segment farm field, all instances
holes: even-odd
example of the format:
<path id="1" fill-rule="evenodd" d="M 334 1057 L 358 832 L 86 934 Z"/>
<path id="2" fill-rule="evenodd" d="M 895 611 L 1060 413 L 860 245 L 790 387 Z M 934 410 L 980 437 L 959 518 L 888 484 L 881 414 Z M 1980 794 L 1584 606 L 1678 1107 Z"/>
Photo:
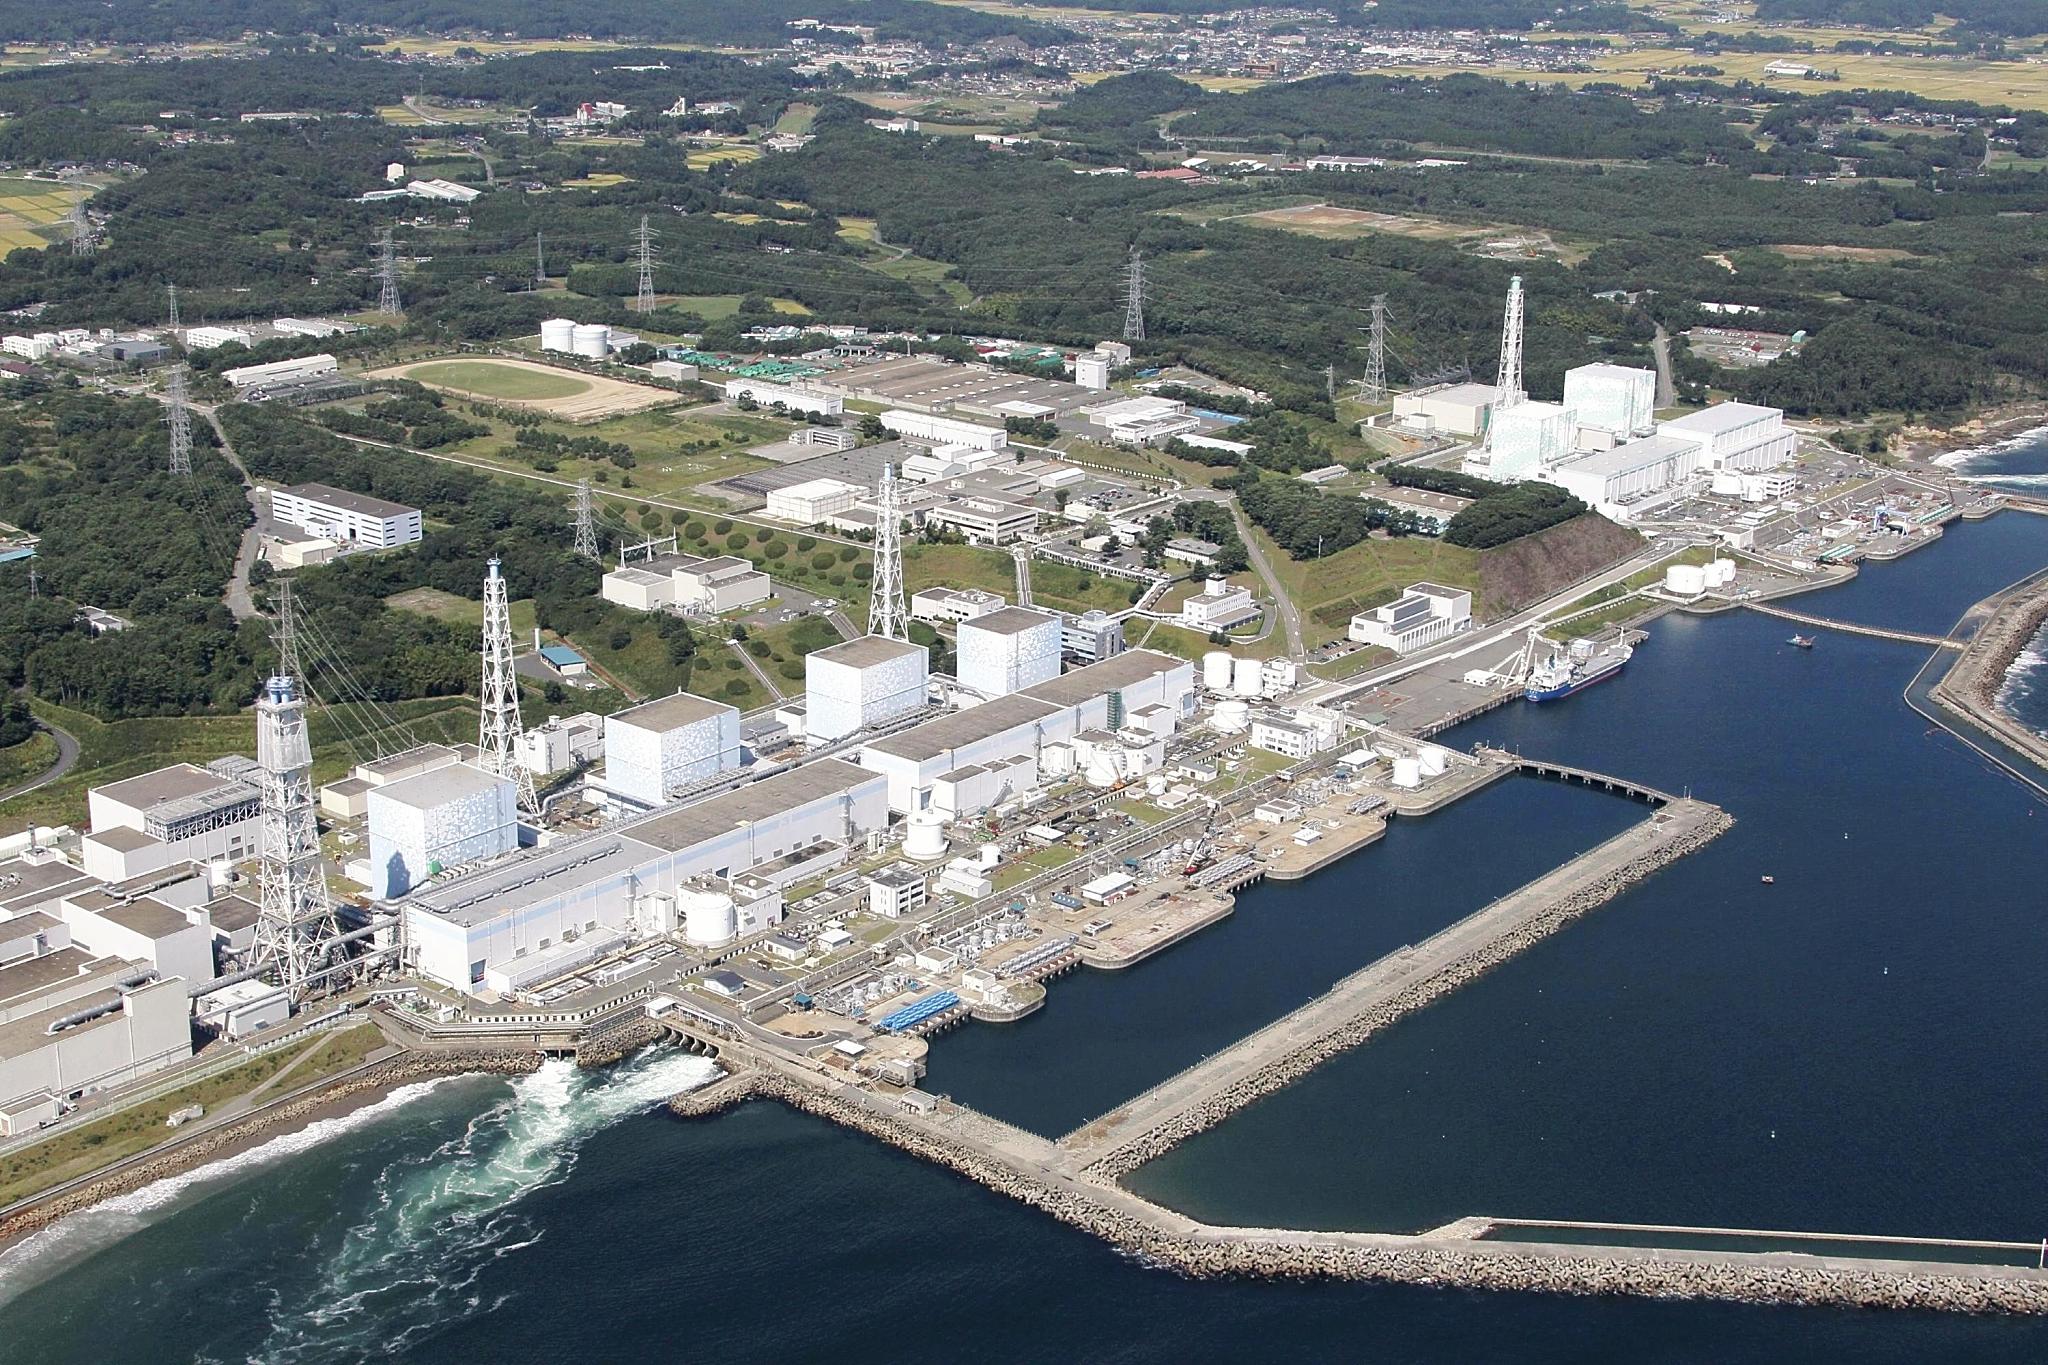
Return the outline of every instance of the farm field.
<path id="1" fill-rule="evenodd" d="M 686 165 L 693 170 L 704 170 L 723 162 L 747 163 L 756 160 L 762 155 L 758 148 L 747 146 L 728 146 L 693 150 L 686 154 Z"/>
<path id="2" fill-rule="evenodd" d="M 457 396 L 485 399 L 525 407 L 571 421 L 590 421 L 678 401 L 674 392 L 600 376 L 588 376 L 530 361 L 497 358 L 430 360 L 369 372 L 369 378 L 405 378 Z"/>
<path id="3" fill-rule="evenodd" d="M 100 186 L 71 184 L 22 176 L 0 176 L 0 255 L 23 247 L 42 248 L 63 237 L 62 223 L 77 202 L 87 197 Z"/>

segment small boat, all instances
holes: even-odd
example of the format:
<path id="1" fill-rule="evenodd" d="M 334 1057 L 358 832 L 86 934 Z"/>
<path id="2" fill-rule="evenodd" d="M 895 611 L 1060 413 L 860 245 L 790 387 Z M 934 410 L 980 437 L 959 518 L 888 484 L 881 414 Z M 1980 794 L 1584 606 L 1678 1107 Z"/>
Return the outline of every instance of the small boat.
<path id="1" fill-rule="evenodd" d="M 1795 634 L 1788 639 L 1787 643 L 1797 648 L 1810 650 L 1815 646 L 1815 637 Z"/>
<path id="2" fill-rule="evenodd" d="M 1774 876 L 1767 874 L 1760 878 L 1762 884 L 1767 885 L 1772 885 L 1776 882 Z"/>

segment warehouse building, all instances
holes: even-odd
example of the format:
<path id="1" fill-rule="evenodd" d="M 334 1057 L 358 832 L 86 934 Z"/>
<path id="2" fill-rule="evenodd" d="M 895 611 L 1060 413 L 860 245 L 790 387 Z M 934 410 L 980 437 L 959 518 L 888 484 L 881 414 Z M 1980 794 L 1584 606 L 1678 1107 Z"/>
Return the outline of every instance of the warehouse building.
<path id="1" fill-rule="evenodd" d="M 1700 442 L 1699 468 L 1756 472 L 1770 469 L 1791 461 L 1797 453 L 1797 433 L 1785 425 L 1780 409 L 1730 401 L 1658 425 L 1659 434 Z"/>
<path id="2" fill-rule="evenodd" d="M 356 765 L 347 777 L 328 784 L 320 789 L 319 798 L 322 812 L 343 819 L 358 819 L 367 815 L 368 794 L 372 790 L 459 762 L 478 763 L 482 752 L 474 745 L 451 746 L 431 743 Z"/>
<path id="3" fill-rule="evenodd" d="M 403 933 L 408 963 L 423 975 L 460 990 L 482 993 L 488 971 L 511 971 L 520 960 L 601 933 L 641 935 L 649 923 L 673 922 L 675 898 L 685 882 L 705 876 L 725 883 L 822 840 L 848 844 L 887 824 L 886 779 L 841 760 L 824 759 L 695 803 L 660 809 L 582 837 L 567 840 L 414 896 L 403 905 Z M 742 935 L 770 927 L 780 916 L 780 897 L 750 897 L 737 928 Z"/>
<path id="4" fill-rule="evenodd" d="M 322 354 L 228 369 L 221 372 L 223 379 L 236 389 L 284 381 L 306 379 L 338 372 L 338 361 L 332 354 Z"/>
<path id="5" fill-rule="evenodd" d="M 1377 500 L 1428 523 L 1434 533 L 1440 534 L 1459 513 L 1472 504 L 1473 499 L 1418 488 L 1391 485 L 1373 489 L 1362 495 Z"/>
<path id="6" fill-rule="evenodd" d="M 422 538 L 422 519 L 420 510 L 368 495 L 314 483 L 273 490 L 270 495 L 271 516 L 276 520 L 299 527 L 314 536 L 373 549 L 391 548 L 417 542 Z"/>
<path id="7" fill-rule="evenodd" d="M 766 408 L 824 416 L 836 416 L 844 412 L 844 399 L 837 394 L 821 392 L 747 378 L 734 378 L 723 384 L 726 400 L 732 403 L 744 398 Z"/>
<path id="8" fill-rule="evenodd" d="M 1563 391 L 1563 406 L 1570 411 L 1583 437 L 1585 428 L 1593 428 L 1612 438 L 1607 444 L 1648 436 L 1655 432 L 1656 375 L 1654 371 L 1596 362 L 1566 370 Z"/>
<path id="9" fill-rule="evenodd" d="M 812 743 L 827 743 L 914 712 L 926 704 L 930 652 L 924 646 L 870 634 L 805 655 L 806 694 L 805 737 Z"/>
<path id="10" fill-rule="evenodd" d="M 1063 626 L 1057 616 L 1023 607 L 1009 607 L 961 622 L 957 637 L 958 679 L 963 686 L 987 698 L 1004 696 L 1060 676 Z"/>
<path id="11" fill-rule="evenodd" d="M 902 437 L 937 446 L 962 445 L 985 451 L 1001 450 L 1009 445 L 1008 431 L 1002 427 L 985 425 L 948 417 L 899 409 L 890 409 L 879 415 L 884 428 Z"/>
<path id="12" fill-rule="evenodd" d="M 1622 443 L 1610 449 L 1576 456 L 1545 472 L 1543 478 L 1568 491 L 1605 516 L 1622 521 L 1631 519 L 1637 506 L 1663 492 L 1682 486 L 1696 471 L 1702 446 L 1697 440 L 1659 435 Z"/>
<path id="13" fill-rule="evenodd" d="M 243 329 L 221 326 L 201 326 L 186 329 L 183 334 L 183 342 L 187 351 L 195 351 L 215 349 L 227 345 L 252 346 L 253 334 Z"/>
<path id="14" fill-rule="evenodd" d="M 765 513 L 768 517 L 801 526 L 817 525 L 835 514 L 853 508 L 867 492 L 863 487 L 831 478 L 818 478 L 785 488 L 771 489 L 767 495 Z"/>
<path id="15" fill-rule="evenodd" d="M 1473 439 L 1485 436 L 1490 414 L 1500 395 L 1497 387 L 1476 383 L 1458 383 L 1433 386 L 1395 395 L 1391 413 L 1396 424 L 1421 432 Z"/>
<path id="16" fill-rule="evenodd" d="M 944 715 L 861 747 L 861 766 L 887 776 L 889 808 L 905 813 L 929 808 L 936 781 L 956 769 L 1031 756 L 1044 772 L 1047 749 L 1066 744 L 1083 730 L 1122 728 L 1130 717 L 1152 706 L 1163 706 L 1178 717 L 1190 714 L 1194 703 L 1194 666 L 1186 661 L 1145 650 L 1132 650 L 1100 663 L 1078 669 L 1021 691 L 959 712 Z"/>
<path id="17" fill-rule="evenodd" d="M 446 869 L 498 858 L 519 847 L 515 788 L 513 782 L 468 764 L 456 763 L 379 787 L 368 793 L 368 889 L 378 898 L 395 898 Z"/>
<path id="18" fill-rule="evenodd" d="M 731 556 L 708 558 L 678 554 L 662 554 L 636 564 L 623 565 L 606 574 L 601 583 L 601 595 L 607 602 L 649 612 L 674 608 L 714 615 L 755 605 L 772 595 L 772 581 L 746 560 Z"/>
<path id="19" fill-rule="evenodd" d="M 684 789 L 741 766 L 743 758 L 739 711 L 729 705 L 680 692 L 609 715 L 604 722 L 604 773 L 601 780 L 602 790 L 642 810 L 664 804 Z"/>
<path id="20" fill-rule="evenodd" d="M 1349 638 L 1355 642 L 1387 648 L 1404 655 L 1437 642 L 1468 628 L 1471 623 L 1471 592 L 1424 582 L 1412 584 L 1398 600 L 1355 615 L 1350 622 Z"/>
<path id="21" fill-rule="evenodd" d="M 182 763 L 88 790 L 89 833 L 81 839 L 81 862 L 87 874 L 104 882 L 118 882 L 188 861 L 242 861 L 259 853 L 261 798 L 252 761 L 237 756 L 205 767 Z"/>

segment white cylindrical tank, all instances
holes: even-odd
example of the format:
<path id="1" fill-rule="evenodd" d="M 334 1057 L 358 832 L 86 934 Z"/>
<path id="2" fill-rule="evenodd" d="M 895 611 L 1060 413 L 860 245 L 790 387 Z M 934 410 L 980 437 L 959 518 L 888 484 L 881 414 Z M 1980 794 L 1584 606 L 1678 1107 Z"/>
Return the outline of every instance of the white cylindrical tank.
<path id="1" fill-rule="evenodd" d="M 1232 677 L 1232 657 L 1227 651 L 1214 650 L 1204 653 L 1202 660 L 1202 686 L 1213 692 L 1227 692 L 1230 688 Z"/>
<path id="2" fill-rule="evenodd" d="M 572 336 L 572 347 L 574 354 L 581 357 L 603 359 L 609 354 L 610 327 L 604 324 L 574 324 Z"/>
<path id="3" fill-rule="evenodd" d="M 573 352 L 576 325 L 570 318 L 545 319 L 541 325 L 541 346 L 544 351 Z"/>
<path id="4" fill-rule="evenodd" d="M 735 903 L 730 896 L 713 891 L 684 888 L 677 893 L 676 899 L 686 941 L 694 945 L 713 946 L 729 942 L 737 936 L 737 915 Z"/>
<path id="5" fill-rule="evenodd" d="M 1395 758 L 1393 762 L 1392 782 L 1395 787 L 1406 789 L 1413 789 L 1420 786 L 1421 778 L 1421 764 L 1418 757 L 1404 755 Z"/>
<path id="6" fill-rule="evenodd" d="M 908 819 L 904 850 L 906 856 L 919 861 L 932 861 L 945 856 L 948 845 L 944 830 L 944 819 L 934 811 L 925 810 L 913 813 Z"/>
<path id="7" fill-rule="evenodd" d="M 1714 587 L 1726 586 L 1734 581 L 1736 566 L 1732 559 L 1715 559 L 1708 567 L 1708 586 Z"/>
<path id="8" fill-rule="evenodd" d="M 1119 754 L 1114 750 L 1106 746 L 1097 749 L 1087 768 L 1085 777 L 1090 786 L 1100 789 L 1105 789 L 1115 786 L 1123 776 Z"/>
<path id="9" fill-rule="evenodd" d="M 1233 663 L 1233 675 L 1232 692 L 1239 697 L 1255 698 L 1263 695 L 1263 667 L 1260 661 L 1255 659 L 1236 659 Z"/>
<path id="10" fill-rule="evenodd" d="M 1233 699 L 1221 702 L 1216 706 L 1213 718 L 1213 729 L 1223 733 L 1240 733 L 1249 728 L 1249 707 L 1246 701 Z"/>
<path id="11" fill-rule="evenodd" d="M 1421 748 L 1418 754 L 1419 769 L 1422 774 L 1428 776 L 1437 776 L 1442 774 L 1448 769 L 1448 752 L 1440 746 L 1428 745 Z"/>
<path id="12" fill-rule="evenodd" d="M 1706 569 L 1701 565 L 1672 565 L 1667 568 L 1665 579 L 1666 590 L 1678 596 L 1697 596 L 1706 589 Z"/>

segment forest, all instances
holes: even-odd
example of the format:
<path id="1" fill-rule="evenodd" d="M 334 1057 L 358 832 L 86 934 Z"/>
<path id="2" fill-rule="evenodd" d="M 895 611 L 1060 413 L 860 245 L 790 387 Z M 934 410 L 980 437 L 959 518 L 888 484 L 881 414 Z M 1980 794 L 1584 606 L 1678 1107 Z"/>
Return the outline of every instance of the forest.
<path id="1" fill-rule="evenodd" d="M 1852 25 L 1883 28 L 1923 28 L 1942 16 L 1954 20 L 1959 30 L 2018 37 L 2048 33 L 2048 7 L 2035 0 L 1756 0 L 1756 18 L 1768 21 L 1795 21 L 1834 25 Z"/>

